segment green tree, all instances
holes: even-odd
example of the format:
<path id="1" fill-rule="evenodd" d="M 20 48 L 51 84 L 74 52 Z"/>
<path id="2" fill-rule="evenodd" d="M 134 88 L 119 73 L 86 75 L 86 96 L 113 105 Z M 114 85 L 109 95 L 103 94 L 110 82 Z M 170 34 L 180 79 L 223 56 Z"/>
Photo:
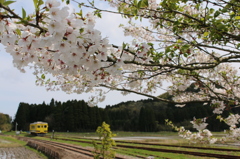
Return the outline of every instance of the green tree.
<path id="1" fill-rule="evenodd" d="M 152 131 L 156 131 L 157 127 L 156 119 L 155 118 L 155 114 L 151 108 L 149 107 L 142 107 L 140 111 L 139 122 L 139 127 L 140 131 L 150 132 Z"/>
<path id="2" fill-rule="evenodd" d="M 0 113 L 0 130 L 3 131 L 10 131 L 12 127 L 11 123 L 11 119 L 9 115 L 7 114 Z"/>
<path id="3" fill-rule="evenodd" d="M 64 108 L 62 103 L 60 102 L 56 102 L 56 107 L 54 113 L 55 124 L 53 126 L 53 130 L 62 131 L 64 126 L 64 118 L 63 120 L 64 116 Z"/>
<path id="4" fill-rule="evenodd" d="M 74 131 L 75 124 L 75 120 L 74 109 L 72 108 L 74 108 L 72 104 L 74 104 L 72 102 L 68 102 L 68 110 L 66 114 L 66 120 L 67 118 L 66 123 L 65 125 L 67 130 L 70 131 Z"/>
<path id="5" fill-rule="evenodd" d="M 94 153 L 94 159 L 101 159 L 99 158 L 107 159 L 111 159 L 115 157 L 115 153 L 112 148 L 114 146 L 116 146 L 115 141 L 111 138 L 117 135 L 112 133 L 110 129 L 110 125 L 109 125 L 104 122 L 103 121 L 102 125 L 97 128 L 96 133 L 98 134 L 100 143 L 99 144 L 95 141 L 93 141 L 93 143 L 95 150 L 93 153 Z"/>
<path id="6" fill-rule="evenodd" d="M 25 130 L 25 131 L 29 130 L 29 125 L 30 123 L 28 119 L 30 115 L 28 114 L 30 113 L 29 110 L 30 110 L 29 108 L 29 104 L 25 103 L 22 103 L 22 101 L 19 105 L 18 109 L 16 113 L 15 119 L 13 123 L 14 123 L 15 126 L 17 122 L 17 126 L 18 130 Z"/>

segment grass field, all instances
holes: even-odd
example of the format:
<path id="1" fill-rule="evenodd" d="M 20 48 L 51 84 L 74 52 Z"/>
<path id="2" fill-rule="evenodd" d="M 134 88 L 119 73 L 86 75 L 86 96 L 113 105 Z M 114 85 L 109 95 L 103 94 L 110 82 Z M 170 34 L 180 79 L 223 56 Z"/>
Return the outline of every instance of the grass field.
<path id="1" fill-rule="evenodd" d="M 126 132 L 118 131 L 116 132 L 112 132 L 117 135 L 116 140 L 119 138 L 126 141 L 130 138 L 140 137 L 150 137 L 142 140 L 138 140 L 138 142 L 142 142 L 155 143 L 164 144 L 185 145 L 199 146 L 206 147 L 220 147 L 215 145 L 211 145 L 189 144 L 188 141 L 183 139 L 178 136 L 177 132 L 151 132 L 153 133 L 145 132 Z M 200 158 L 208 159 L 210 157 L 198 157 L 181 154 L 174 154 L 162 152 L 154 152 L 143 150 L 134 149 L 118 148 L 116 152 L 121 154 L 130 155 L 145 154 L 146 156 L 151 155 L 156 155 L 164 157 L 169 157 L 178 159 L 180 158 L 184 159 L 187 158 L 191 158 L 195 159 Z M 55 138 L 81 138 L 80 141 L 91 141 L 93 137 L 94 138 L 98 137 L 96 133 L 92 132 L 86 133 L 87 132 L 82 133 L 70 132 L 55 132 L 54 134 Z M 92 147 L 92 145 L 90 142 L 89 144 L 85 143 L 68 141 L 55 140 L 58 142 L 69 143 L 83 146 L 84 147 Z M 194 149 L 189 151 L 194 151 L 212 153 L 217 153 L 211 150 L 199 150 Z M 219 137 L 223 136 L 225 134 L 222 132 L 217 132 L 213 134 Z M 20 134 L 19 135 L 19 136 L 23 136 L 34 137 L 24 132 Z M 6 134 L 16 136 L 15 132 L 8 132 L 4 134 Z M 171 149 L 173 148 L 165 146 L 159 148 Z M 49 133 L 45 136 L 50 137 L 51 137 L 53 133 Z M 228 147 L 222 146 L 224 148 L 235 148 L 237 147 L 226 146 Z M 50 139 L 39 137 L 36 138 L 49 140 Z M 183 150 L 188 150 L 183 148 L 178 148 L 176 149 Z M 217 152 L 220 154 L 227 154 L 224 152 Z M 236 154 L 240 156 L 240 152 Z"/>
<path id="2" fill-rule="evenodd" d="M 0 148 L 4 148 L 15 147 L 23 146 L 27 143 L 26 142 L 18 140 L 13 137 L 4 136 L 0 136 Z"/>
<path id="3" fill-rule="evenodd" d="M 169 139 L 157 139 L 159 140 L 153 139 L 146 139 L 139 141 L 138 139 L 139 144 L 124 143 L 125 144 L 123 145 L 134 146 L 143 146 L 145 142 L 162 144 L 175 145 L 180 145 L 178 146 L 187 145 L 189 146 L 189 144 L 187 141 L 182 139 L 177 136 L 177 133 L 173 133 L 167 134 L 169 133 L 164 132 L 160 135 L 155 133 L 135 133 L 123 132 L 118 133 L 120 134 L 122 138 L 127 137 L 127 138 L 131 136 L 136 137 L 132 135 L 146 137 L 147 135 L 151 137 L 169 137 Z M 133 156 L 142 154 L 141 155 L 146 157 L 151 155 L 160 156 L 159 158 L 166 158 L 168 157 L 178 159 L 180 158 L 185 159 L 189 158 L 194 159 L 209 159 L 212 157 L 202 157 L 183 154 L 172 153 L 162 152 L 157 152 L 148 150 L 144 150 L 131 148 L 124 148 L 118 147 L 116 150 L 117 153 L 125 155 L 131 155 Z M 93 137 L 96 138 L 96 135 L 91 133 L 59 133 L 55 136 L 59 139 L 55 140 L 58 142 L 67 143 L 78 145 L 80 145 L 84 147 L 92 147 L 91 141 Z M 187 151 L 198 152 L 218 154 L 227 155 L 236 155 L 240 156 L 240 152 L 223 152 L 219 151 L 217 152 L 214 150 L 203 149 L 205 150 L 182 148 L 184 147 L 178 147 L 160 146 L 162 145 L 154 146 L 147 146 L 146 144 L 146 147 L 157 148 L 170 149 L 168 150 L 175 149 L 173 150 Z M 206 147 L 212 148 L 216 147 L 219 148 L 219 146 L 210 145 L 203 145 L 195 144 L 191 146 L 195 146 Z M 73 141 L 62 141 L 61 138 L 68 139 L 73 139 L 78 141 L 79 142 Z M 80 141 L 90 141 L 90 143 L 85 143 Z M 227 146 L 229 147 L 222 147 L 225 148 L 235 148 L 233 147 Z M 53 140 L 51 139 L 43 138 L 46 140 Z M 123 143 L 118 143 L 120 142 L 116 141 L 118 145 Z M 172 139 L 170 138 L 173 137 Z"/>
<path id="4" fill-rule="evenodd" d="M 190 143 L 186 140 L 179 137 L 177 132 L 168 132 L 164 131 L 160 132 L 131 132 L 117 131 L 113 131 L 114 134 L 116 134 L 116 137 L 113 138 L 115 139 L 127 137 L 128 139 L 132 137 L 132 138 L 137 137 L 149 137 L 149 139 L 143 139 L 146 143 L 146 141 L 153 142 L 153 140 L 157 142 L 164 143 L 188 144 Z M 67 137 L 71 137 L 90 138 L 96 138 L 98 137 L 96 133 L 94 132 L 56 132 L 55 130 L 54 135 L 54 136 Z M 222 132 L 213 132 L 213 135 L 217 137 L 221 137 L 224 136 L 224 133 Z M 2 134 L 17 136 L 14 130 L 11 132 L 5 132 Z M 32 136 L 25 132 L 21 132 L 22 133 L 18 135 L 20 136 Z M 46 136 L 51 136 L 53 135 L 50 131 Z M 151 139 L 153 137 L 156 139 Z M 156 138 L 160 138 L 158 139 L 157 140 Z"/>

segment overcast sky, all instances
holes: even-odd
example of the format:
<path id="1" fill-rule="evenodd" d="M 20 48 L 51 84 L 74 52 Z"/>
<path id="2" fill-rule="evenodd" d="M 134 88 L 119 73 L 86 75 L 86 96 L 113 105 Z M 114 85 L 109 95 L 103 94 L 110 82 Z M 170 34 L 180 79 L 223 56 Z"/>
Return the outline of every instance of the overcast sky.
<path id="1" fill-rule="evenodd" d="M 63 92 L 50 92 L 46 91 L 45 87 L 40 87 L 35 85 L 35 77 L 29 69 L 26 73 L 20 73 L 17 69 L 13 67 L 12 60 L 11 56 L 7 53 L 5 51 L 4 47 L 0 44 L 0 99 L 0 112 L 8 114 L 14 118 L 19 104 L 21 102 L 25 102 L 31 104 L 35 103 L 39 104 L 43 102 L 49 103 L 52 98 L 56 99 L 55 100 L 64 102 L 65 101 L 74 99 L 87 101 L 90 94 L 73 94 L 69 95 Z M 120 44 L 124 41 L 129 40 L 129 38 L 124 37 L 122 30 L 119 30 L 118 27 L 120 22 L 124 23 L 120 16 L 115 15 L 111 14 L 112 15 L 103 15 L 103 19 L 97 21 L 97 29 L 101 30 L 103 36 L 108 36 L 111 42 L 115 44 Z M 133 100 L 146 99 L 145 97 L 137 95 L 132 94 L 127 96 L 122 96 L 119 92 L 115 92 L 107 95 L 105 102 L 99 104 L 98 106 L 103 107 L 107 105 L 111 105 L 116 104 L 123 101 Z M 32 13 L 34 9 L 33 5 L 32 0 L 17 0 L 17 3 L 11 5 L 11 8 L 14 8 L 21 16 L 21 10 L 23 6 L 27 13 Z M 107 7 L 106 2 L 100 1 L 102 7 Z"/>

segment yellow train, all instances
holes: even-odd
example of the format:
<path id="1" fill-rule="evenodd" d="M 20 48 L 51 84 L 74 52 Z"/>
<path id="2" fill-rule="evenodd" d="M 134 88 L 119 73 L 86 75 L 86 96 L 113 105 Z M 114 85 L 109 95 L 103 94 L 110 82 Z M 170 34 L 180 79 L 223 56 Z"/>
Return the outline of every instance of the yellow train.
<path id="1" fill-rule="evenodd" d="M 31 123 L 30 126 L 30 133 L 34 135 L 41 136 L 47 135 L 45 134 L 48 133 L 48 123 L 39 121 L 37 122 Z"/>

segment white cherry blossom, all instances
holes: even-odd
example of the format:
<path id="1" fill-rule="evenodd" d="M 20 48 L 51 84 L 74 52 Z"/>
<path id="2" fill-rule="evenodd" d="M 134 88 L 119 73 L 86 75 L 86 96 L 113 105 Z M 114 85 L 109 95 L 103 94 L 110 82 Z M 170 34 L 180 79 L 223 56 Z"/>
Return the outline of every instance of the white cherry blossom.
<path id="1" fill-rule="evenodd" d="M 181 34 L 176 35 L 172 26 L 165 21 L 158 22 L 163 16 L 161 5 L 155 0 L 148 0 L 148 6 L 140 8 L 136 14 L 143 19 L 144 23 L 135 23 L 132 17 L 126 16 L 129 20 L 129 24 L 122 26 L 125 36 L 130 36 L 136 38 L 130 44 L 124 43 L 123 46 L 117 46 L 109 42 L 108 38 L 102 36 L 101 31 L 95 28 L 96 18 L 92 12 L 79 14 L 75 12 L 71 13 L 69 7 L 56 0 L 46 0 L 45 4 L 41 7 L 41 18 L 32 14 L 27 18 L 23 20 L 20 16 L 12 15 L 8 10 L 5 17 L 3 16 L 0 22 L 0 39 L 7 52 L 11 54 L 13 59 L 13 65 L 23 73 L 29 65 L 35 69 L 34 75 L 41 77 L 42 74 L 51 74 L 56 80 L 47 82 L 40 78 L 37 78 L 37 85 L 43 86 L 47 86 L 47 90 L 61 90 L 67 93 L 73 93 L 96 92 L 96 94 L 89 99 L 92 106 L 105 100 L 106 92 L 95 88 L 104 87 L 110 91 L 115 89 L 121 91 L 125 94 L 132 92 L 162 100 L 156 92 L 158 88 L 162 88 L 164 82 L 171 83 L 169 87 L 164 88 L 169 94 L 173 96 L 171 102 L 175 102 L 177 107 L 183 107 L 189 102 L 200 102 L 204 105 L 213 107 L 213 113 L 219 115 L 233 106 L 238 105 L 240 97 L 240 83 L 238 69 L 228 64 L 239 59 L 239 50 L 237 46 L 232 47 L 238 41 L 230 41 L 222 48 L 217 44 L 210 44 L 204 37 L 207 33 L 198 32 L 196 29 L 190 27 L 185 30 L 183 29 Z M 191 122 L 198 132 L 193 133 L 182 128 L 178 129 L 181 136 L 190 140 L 197 141 L 206 139 L 208 143 L 215 143 L 216 140 L 206 128 L 206 118 L 201 119 L 195 119 Z M 239 114 L 231 115 L 222 120 L 228 124 L 230 129 L 230 136 L 235 138 L 239 135 L 239 130 L 236 126 L 239 122 Z M 175 18 L 183 18 L 183 14 L 198 15 L 200 16 L 206 13 L 201 7 L 199 9 L 181 4 L 180 6 L 184 8 L 181 15 L 177 13 Z M 108 1 L 111 6 L 118 7 L 125 6 L 126 11 L 131 11 L 131 1 L 112 0 Z M 194 92 L 187 91 L 194 84 Z M 198 43 L 199 47 L 193 46 L 191 42 Z M 239 29 L 232 32 L 239 32 Z"/>

